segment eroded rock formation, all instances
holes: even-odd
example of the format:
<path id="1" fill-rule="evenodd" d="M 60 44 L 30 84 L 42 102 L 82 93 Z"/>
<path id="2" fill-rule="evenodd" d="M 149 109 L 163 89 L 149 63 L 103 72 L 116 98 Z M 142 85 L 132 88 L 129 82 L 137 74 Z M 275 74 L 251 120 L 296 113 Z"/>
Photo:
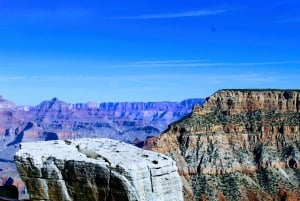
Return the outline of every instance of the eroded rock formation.
<path id="1" fill-rule="evenodd" d="M 163 153 L 173 158 L 177 163 L 184 186 L 184 192 L 185 200 L 241 200 L 245 201 L 260 200 L 269 201 L 278 200 L 300 200 L 300 112 L 300 90 L 220 90 L 207 99 L 203 106 L 196 106 L 191 114 L 185 118 L 170 125 L 168 130 L 162 134 L 154 144 L 151 149 L 158 152 Z"/>
<path id="2" fill-rule="evenodd" d="M 178 174 L 176 165 L 174 161 L 165 155 L 145 150 L 114 140 L 101 138 L 97 139 L 83 139 L 68 141 L 63 141 L 59 140 L 55 141 L 25 143 L 21 144 L 21 148 L 15 155 L 16 164 L 22 179 L 25 183 L 31 200 L 51 200 L 97 201 L 165 201 L 170 200 L 175 201 L 179 201 L 183 200 L 181 179 Z"/>

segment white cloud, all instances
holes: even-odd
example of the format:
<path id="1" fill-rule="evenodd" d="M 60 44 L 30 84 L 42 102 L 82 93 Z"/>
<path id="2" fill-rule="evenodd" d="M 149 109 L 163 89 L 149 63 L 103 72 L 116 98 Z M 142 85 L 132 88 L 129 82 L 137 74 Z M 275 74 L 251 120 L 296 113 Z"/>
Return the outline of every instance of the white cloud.
<path id="1" fill-rule="evenodd" d="M 108 19 L 130 20 L 134 20 L 149 19 L 162 19 L 173 18 L 192 17 L 207 16 L 212 15 L 216 15 L 222 13 L 227 12 L 227 10 L 194 10 L 196 11 L 191 11 L 175 13 L 170 13 L 152 14 L 143 14 L 134 16 L 112 17 Z"/>
<path id="2" fill-rule="evenodd" d="M 276 23 L 287 23 L 300 22 L 300 16 L 297 16 L 293 17 L 281 19 L 274 21 Z"/>
<path id="3" fill-rule="evenodd" d="M 289 64 L 300 64 L 300 60 L 287 60 L 285 61 L 274 61 L 258 62 L 238 62 L 226 63 L 226 65 L 231 66 L 253 66 L 268 65 L 272 65 Z"/>
<path id="4" fill-rule="evenodd" d="M 214 74 L 204 76 L 202 77 L 204 81 L 207 81 L 207 83 L 216 85 L 220 85 L 234 83 L 238 83 L 242 85 L 247 84 L 251 84 L 249 85 L 253 86 L 261 84 L 266 85 L 273 86 L 273 84 L 279 84 L 286 83 L 290 80 L 294 80 L 298 79 L 298 75 L 283 75 L 270 71 L 268 75 L 267 74 L 262 72 L 258 73 L 253 72 L 237 73 L 222 75 L 212 75 Z"/>
<path id="5" fill-rule="evenodd" d="M 0 82 L 13 81 L 23 80 L 26 78 L 23 76 L 0 76 Z"/>
<path id="6" fill-rule="evenodd" d="M 21 10 L 6 10 L 0 13 L 1 18 L 2 17 L 11 17 L 28 19 L 35 20 L 55 19 L 64 20 L 74 20 L 92 17 L 96 16 L 95 15 L 95 13 L 90 10 L 79 8 L 60 8 L 58 9 L 46 9 L 48 10 L 43 9 L 39 9 L 25 10 L 27 9 Z"/>
<path id="7" fill-rule="evenodd" d="M 183 59 L 179 59 L 177 60 L 153 60 L 139 61 L 130 62 L 133 64 L 164 64 L 168 63 L 166 64 L 177 63 L 185 63 L 200 62 L 204 62 L 208 60 L 192 59 L 185 60 Z"/>
<path id="8" fill-rule="evenodd" d="M 277 67 L 284 69 L 287 63 L 296 67 L 296 65 L 300 64 L 300 60 L 296 60 L 256 62 L 211 62 L 198 59 L 189 60 L 179 59 L 177 60 L 162 60 L 132 61 L 134 62 L 106 65 L 99 65 L 98 70 L 115 68 L 115 70 L 126 70 L 128 69 L 135 70 L 136 74 L 126 73 L 124 74 L 120 73 L 118 74 L 108 73 L 104 75 L 96 74 L 92 75 L 90 74 L 82 75 L 78 74 L 68 75 L 41 75 L 37 76 L 31 75 L 23 76 L 25 75 L 8 76 L 0 75 L 0 82 L 15 82 L 19 81 L 26 82 L 38 82 L 42 83 L 55 82 L 61 82 L 104 83 L 116 82 L 121 83 L 125 82 L 136 83 L 152 83 L 156 81 L 173 80 L 193 80 L 197 81 L 201 80 L 213 84 L 218 84 L 235 81 L 241 83 L 272 83 L 278 81 L 285 81 L 297 79 L 297 74 L 293 75 L 282 75 L 276 72 Z M 148 74 L 143 71 L 139 71 L 138 68 L 149 68 Z M 187 71 L 183 69 L 186 68 L 192 68 Z M 162 68 L 166 68 L 166 70 L 161 70 Z M 245 69 L 248 72 L 244 72 Z"/>
<path id="9" fill-rule="evenodd" d="M 287 64 L 300 64 L 300 60 L 273 61 L 257 62 L 210 62 L 206 60 L 198 60 L 194 59 L 196 60 L 167 60 L 155 61 L 157 60 L 150 61 L 152 60 L 144 61 L 138 61 L 121 64 L 113 64 L 108 67 L 115 68 L 142 68 L 146 67 L 161 68 L 167 67 L 171 68 L 178 67 L 231 67 L 238 67 L 249 66 L 253 67 L 260 66 L 269 66 Z"/>

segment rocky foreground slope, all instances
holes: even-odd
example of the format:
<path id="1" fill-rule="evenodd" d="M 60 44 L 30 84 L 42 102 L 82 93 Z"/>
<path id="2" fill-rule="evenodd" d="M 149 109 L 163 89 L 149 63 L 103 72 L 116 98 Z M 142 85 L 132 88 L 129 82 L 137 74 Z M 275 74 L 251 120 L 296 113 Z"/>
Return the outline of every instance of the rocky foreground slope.
<path id="1" fill-rule="evenodd" d="M 263 201 L 300 200 L 300 94 L 300 90 L 220 90 L 207 99 L 203 106 L 196 106 L 190 115 L 183 119 L 170 125 L 168 130 L 162 134 L 154 144 L 151 149 L 158 152 L 163 153 L 173 158 L 177 163 L 184 186 L 184 196 L 186 201 L 195 200 L 226 201 L 224 200 Z"/>
<path id="2" fill-rule="evenodd" d="M 179 201 L 183 200 L 181 179 L 178 174 L 175 162 L 167 156 L 138 148 L 134 146 L 118 141 L 101 138 L 97 139 L 83 139 L 75 140 L 23 143 L 21 149 L 16 153 L 15 157 L 16 163 L 22 179 L 26 184 L 30 198 L 30 200 L 72 201 Z"/>

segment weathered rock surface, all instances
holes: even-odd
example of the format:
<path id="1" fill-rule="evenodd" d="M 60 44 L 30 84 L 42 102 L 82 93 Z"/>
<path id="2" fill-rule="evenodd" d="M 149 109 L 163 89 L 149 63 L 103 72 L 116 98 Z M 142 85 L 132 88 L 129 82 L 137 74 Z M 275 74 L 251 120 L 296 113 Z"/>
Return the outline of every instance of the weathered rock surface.
<path id="1" fill-rule="evenodd" d="M 185 118 L 170 125 L 168 130 L 161 135 L 150 149 L 168 155 L 176 161 L 184 186 L 184 192 L 185 200 L 250 200 L 300 200 L 300 112 L 300 90 L 220 90 L 207 99 L 203 106 L 196 106 L 191 114 Z"/>
<path id="2" fill-rule="evenodd" d="M 165 155 L 141 149 L 131 145 L 118 141 L 102 138 L 97 139 L 83 139 L 73 140 L 23 143 L 21 144 L 21 148 L 15 155 L 16 164 L 22 179 L 26 185 L 30 196 L 30 200 L 51 200 L 98 201 L 168 201 L 179 201 L 183 200 L 181 179 L 178 174 L 176 165 L 174 161 Z"/>

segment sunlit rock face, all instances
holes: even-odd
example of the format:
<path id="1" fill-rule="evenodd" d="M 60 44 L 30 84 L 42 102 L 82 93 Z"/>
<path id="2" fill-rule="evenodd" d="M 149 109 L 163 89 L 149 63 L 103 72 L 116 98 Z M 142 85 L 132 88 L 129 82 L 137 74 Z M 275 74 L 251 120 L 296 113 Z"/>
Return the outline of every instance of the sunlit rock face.
<path id="1" fill-rule="evenodd" d="M 181 120 L 170 125 L 168 130 L 163 133 L 151 146 L 151 150 L 166 154 L 176 161 L 184 186 L 184 194 L 185 200 L 246 200 L 263 200 L 300 200 L 300 112 L 300 90 L 220 90 L 207 99 L 203 106 L 195 106 L 191 114 Z"/>
<path id="2" fill-rule="evenodd" d="M 141 149 L 131 145 L 118 141 L 102 138 L 97 139 L 83 139 L 60 141 L 62 140 L 22 143 L 20 149 L 15 155 L 15 159 L 18 170 L 22 179 L 25 183 L 31 200 L 49 200 L 100 201 L 165 201 L 169 200 L 176 201 L 182 201 L 183 199 L 181 180 L 177 170 L 176 163 L 171 159 L 165 155 Z"/>

